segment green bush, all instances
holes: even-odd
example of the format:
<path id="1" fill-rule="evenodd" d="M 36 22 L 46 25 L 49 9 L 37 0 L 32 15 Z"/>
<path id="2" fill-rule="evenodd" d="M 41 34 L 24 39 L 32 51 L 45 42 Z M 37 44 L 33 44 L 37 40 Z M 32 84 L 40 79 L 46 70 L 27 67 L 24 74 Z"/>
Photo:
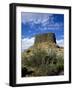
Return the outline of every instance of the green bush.
<path id="1" fill-rule="evenodd" d="M 29 69 L 33 69 L 34 72 L 33 73 L 31 76 L 46 76 L 53 75 L 57 75 L 62 71 L 64 71 L 64 58 L 63 54 L 61 55 L 62 54 L 58 55 L 55 51 L 56 50 L 49 49 L 48 52 L 45 50 L 38 49 L 33 51 L 33 55 L 29 55 L 29 57 L 27 54 L 23 54 L 22 57 L 22 67 L 24 67 L 24 66 L 28 68 Z"/>

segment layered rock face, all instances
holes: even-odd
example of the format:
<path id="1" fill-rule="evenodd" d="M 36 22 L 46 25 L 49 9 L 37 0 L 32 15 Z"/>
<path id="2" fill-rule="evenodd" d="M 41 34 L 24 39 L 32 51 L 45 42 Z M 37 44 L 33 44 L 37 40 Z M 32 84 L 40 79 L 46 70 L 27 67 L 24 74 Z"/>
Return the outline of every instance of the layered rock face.
<path id="1" fill-rule="evenodd" d="M 56 38 L 55 33 L 46 33 L 44 34 L 36 35 L 34 45 L 32 47 L 33 49 L 37 49 L 35 48 L 39 49 L 43 49 L 48 50 L 50 48 L 56 48 L 57 46 L 56 42 Z"/>
<path id="2" fill-rule="evenodd" d="M 47 33 L 45 34 L 37 35 L 35 38 L 35 44 L 44 42 L 55 43 L 56 45 L 56 40 L 55 33 Z"/>

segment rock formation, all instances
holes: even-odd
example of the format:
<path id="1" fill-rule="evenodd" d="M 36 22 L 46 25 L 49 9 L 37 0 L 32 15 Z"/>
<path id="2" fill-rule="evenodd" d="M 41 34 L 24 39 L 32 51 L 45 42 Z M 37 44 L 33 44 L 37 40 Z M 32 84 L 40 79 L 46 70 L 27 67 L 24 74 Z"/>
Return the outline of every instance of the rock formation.
<path id="1" fill-rule="evenodd" d="M 56 42 L 56 38 L 55 33 L 47 33 L 43 34 L 37 35 L 36 34 L 35 39 L 34 45 L 27 50 L 25 51 L 27 52 L 23 52 L 27 54 L 25 55 L 29 55 L 29 56 L 33 54 L 33 50 L 34 51 L 38 50 L 36 49 L 40 50 L 44 50 L 48 51 L 49 49 L 53 49 L 54 50 L 58 53 L 61 52 L 62 53 L 63 52 L 63 48 L 59 47 Z"/>
<path id="2" fill-rule="evenodd" d="M 35 39 L 35 44 L 38 43 L 47 42 L 51 43 L 55 43 L 56 45 L 56 40 L 55 33 L 44 33 L 46 34 L 41 34 L 36 36 Z"/>
<path id="3" fill-rule="evenodd" d="M 33 76 L 45 76 L 49 75 L 47 76 L 54 75 L 60 75 L 64 74 L 64 68 L 63 70 L 64 66 L 63 58 L 64 56 L 63 57 L 64 53 L 64 49 L 58 46 L 56 42 L 56 38 L 55 33 L 47 33 L 43 34 L 37 35 L 35 37 L 35 41 L 33 46 L 26 50 L 27 51 L 22 52 L 21 56 L 22 58 L 22 77 Z"/>

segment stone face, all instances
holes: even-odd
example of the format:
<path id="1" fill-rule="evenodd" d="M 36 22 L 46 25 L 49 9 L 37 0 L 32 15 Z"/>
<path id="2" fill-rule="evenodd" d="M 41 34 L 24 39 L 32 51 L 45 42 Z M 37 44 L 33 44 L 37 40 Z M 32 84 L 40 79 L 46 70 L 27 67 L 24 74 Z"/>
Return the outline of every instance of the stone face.
<path id="1" fill-rule="evenodd" d="M 55 43 L 56 45 L 56 40 L 55 33 L 48 33 L 44 34 L 41 34 L 36 36 L 35 39 L 35 44 L 44 42 Z"/>
<path id="2" fill-rule="evenodd" d="M 63 49 L 57 45 L 56 40 L 56 38 L 55 33 L 46 33 L 44 34 L 36 35 L 35 37 L 35 41 L 33 46 L 31 47 L 25 52 L 28 57 L 31 55 L 33 55 L 33 52 L 39 50 L 44 50 L 48 52 L 49 49 L 56 49 L 54 50 L 58 53 L 59 52 L 63 52 Z"/>

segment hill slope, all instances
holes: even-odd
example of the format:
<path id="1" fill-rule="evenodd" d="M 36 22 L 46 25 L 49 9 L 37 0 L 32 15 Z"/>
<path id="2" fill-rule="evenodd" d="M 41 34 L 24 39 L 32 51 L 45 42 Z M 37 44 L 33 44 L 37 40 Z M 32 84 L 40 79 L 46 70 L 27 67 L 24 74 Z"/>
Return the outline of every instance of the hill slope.
<path id="1" fill-rule="evenodd" d="M 49 75 L 47 76 L 52 75 L 59 75 L 60 72 L 64 70 L 64 55 L 63 57 L 64 52 L 63 48 L 58 46 L 56 43 L 56 37 L 54 33 L 49 33 L 45 34 L 37 35 L 36 34 L 35 41 L 34 45 L 25 52 L 22 53 L 22 69 L 26 67 L 28 70 L 29 71 L 34 71 L 29 75 L 27 76 L 44 76 Z M 24 76 L 23 73 L 22 71 L 22 76 Z"/>

